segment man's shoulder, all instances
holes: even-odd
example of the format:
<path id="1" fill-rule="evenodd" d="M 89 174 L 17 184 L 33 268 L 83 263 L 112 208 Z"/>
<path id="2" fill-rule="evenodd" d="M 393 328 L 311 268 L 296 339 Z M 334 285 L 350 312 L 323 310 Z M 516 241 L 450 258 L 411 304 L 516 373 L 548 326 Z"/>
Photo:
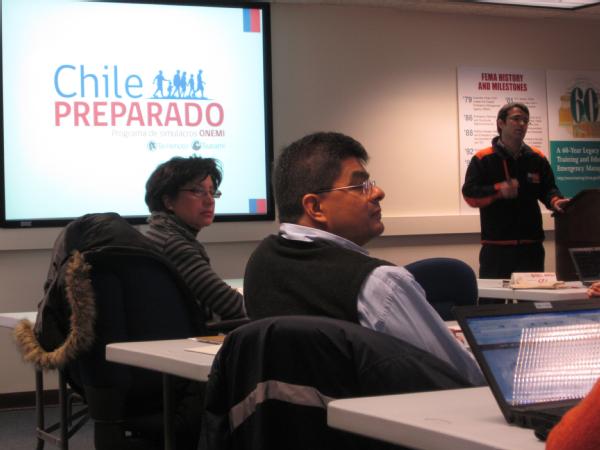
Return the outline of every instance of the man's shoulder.
<path id="1" fill-rule="evenodd" d="M 252 260 L 263 259 L 270 264 L 276 264 L 276 260 L 272 258 L 275 255 L 286 257 L 298 257 L 304 259 L 314 257 L 320 262 L 339 262 L 341 265 L 350 261 L 369 263 L 374 266 L 385 265 L 393 265 L 393 263 L 378 259 L 366 254 L 345 247 L 335 242 L 324 239 L 317 239 L 310 241 L 288 239 L 279 235 L 269 235 L 263 239 L 254 251 L 251 257 Z"/>
<path id="2" fill-rule="evenodd" d="M 537 158 L 541 159 L 546 160 L 547 158 L 543 151 L 537 148 L 532 146 L 526 145 L 525 148 L 525 154 L 537 159 Z"/>
<path id="3" fill-rule="evenodd" d="M 278 245 L 280 239 L 284 239 L 282 237 L 276 234 L 271 234 L 263 238 L 259 243 L 253 252 L 254 253 L 265 247 L 272 247 Z"/>
<path id="4" fill-rule="evenodd" d="M 487 158 L 485 157 L 489 157 L 495 153 L 494 147 L 493 146 L 489 146 L 476 152 L 474 156 L 476 158 L 480 160 Z"/>
<path id="5" fill-rule="evenodd" d="M 344 251 L 350 251 L 330 241 L 320 239 L 310 240 L 289 239 L 280 235 L 272 234 L 264 238 L 259 244 L 254 251 L 253 254 L 276 251 L 277 252 L 312 252 L 317 251 L 320 249 L 338 249 Z"/>

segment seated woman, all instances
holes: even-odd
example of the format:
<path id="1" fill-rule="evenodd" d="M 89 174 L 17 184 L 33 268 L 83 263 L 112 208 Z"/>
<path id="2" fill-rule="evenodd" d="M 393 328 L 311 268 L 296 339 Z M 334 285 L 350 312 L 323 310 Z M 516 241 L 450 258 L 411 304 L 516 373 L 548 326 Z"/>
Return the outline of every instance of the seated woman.
<path id="1" fill-rule="evenodd" d="M 188 158 L 175 157 L 157 167 L 147 181 L 145 200 L 151 213 L 148 222 L 150 226 L 147 237 L 153 241 L 159 250 L 175 267 L 194 294 L 200 306 L 204 308 L 209 317 L 216 313 L 221 320 L 246 317 L 242 295 L 227 284 L 212 270 L 209 258 L 204 247 L 196 238 L 201 229 L 212 224 L 215 212 L 215 200 L 222 194 L 217 190 L 223 178 L 217 160 L 192 156 Z"/>

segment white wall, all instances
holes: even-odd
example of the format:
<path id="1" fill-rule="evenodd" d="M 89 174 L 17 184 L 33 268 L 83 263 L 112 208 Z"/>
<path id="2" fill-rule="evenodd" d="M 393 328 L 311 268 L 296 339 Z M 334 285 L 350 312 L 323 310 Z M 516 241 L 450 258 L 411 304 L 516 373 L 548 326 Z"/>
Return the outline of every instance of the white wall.
<path id="1" fill-rule="evenodd" d="M 373 255 L 400 264 L 427 257 L 448 256 L 463 259 L 477 269 L 478 241 L 478 216 L 459 216 L 458 134 L 456 68 L 460 65 L 485 65 L 524 68 L 600 70 L 596 46 L 600 39 L 600 27 L 587 22 L 496 18 L 404 12 L 385 8 L 294 5 L 274 5 L 272 9 L 274 142 L 277 149 L 306 133 L 318 130 L 338 130 L 354 136 L 364 144 L 373 157 L 369 170 L 388 195 L 383 203 L 387 234 L 368 245 Z M 58 232 L 53 229 L 38 230 L 0 230 L 0 312 L 33 310 L 38 302 L 50 257 L 50 247 Z M 246 260 L 260 238 L 275 228 L 274 224 L 217 224 L 200 234 L 200 239 L 209 242 L 207 248 L 216 271 L 225 278 L 242 278 Z M 7 330 L 0 328 L 0 352 L 4 367 L 0 374 L 0 393 L 34 390 L 32 370 L 21 363 Z M 548 270 L 554 270 L 554 246 L 551 231 L 546 245 Z"/>

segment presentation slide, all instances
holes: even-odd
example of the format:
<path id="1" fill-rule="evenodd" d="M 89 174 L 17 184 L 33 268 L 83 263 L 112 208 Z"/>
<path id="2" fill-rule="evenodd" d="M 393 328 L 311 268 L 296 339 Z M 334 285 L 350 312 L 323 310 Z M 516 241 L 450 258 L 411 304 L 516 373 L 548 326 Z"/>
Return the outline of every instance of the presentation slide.
<path id="1" fill-rule="evenodd" d="M 70 219 L 87 213 L 113 211 L 129 217 L 148 216 L 144 198 L 146 180 L 157 165 L 176 155 L 186 157 L 192 155 L 219 159 L 223 170 L 222 197 L 216 202 L 217 220 L 271 218 L 268 173 L 271 155 L 270 81 L 268 58 L 268 25 L 264 9 L 193 4 L 162 4 L 61 0 L 2 0 L 2 43 L 4 147 L 4 220 L 35 226 L 37 220 Z"/>

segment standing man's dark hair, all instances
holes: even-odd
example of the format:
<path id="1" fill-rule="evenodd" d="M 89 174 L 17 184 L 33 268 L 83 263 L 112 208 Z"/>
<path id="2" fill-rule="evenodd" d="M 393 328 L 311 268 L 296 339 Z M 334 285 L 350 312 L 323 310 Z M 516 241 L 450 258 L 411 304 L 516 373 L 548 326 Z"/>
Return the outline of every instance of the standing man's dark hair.
<path id="1" fill-rule="evenodd" d="M 353 157 L 364 163 L 368 162 L 369 157 L 364 147 L 356 140 L 343 134 L 335 132 L 318 132 L 306 136 L 294 142 L 285 148 L 278 159 L 273 173 L 275 196 L 280 221 L 295 223 L 303 213 L 302 198 L 305 194 L 331 188 L 334 182 L 340 174 L 342 160 Z"/>

